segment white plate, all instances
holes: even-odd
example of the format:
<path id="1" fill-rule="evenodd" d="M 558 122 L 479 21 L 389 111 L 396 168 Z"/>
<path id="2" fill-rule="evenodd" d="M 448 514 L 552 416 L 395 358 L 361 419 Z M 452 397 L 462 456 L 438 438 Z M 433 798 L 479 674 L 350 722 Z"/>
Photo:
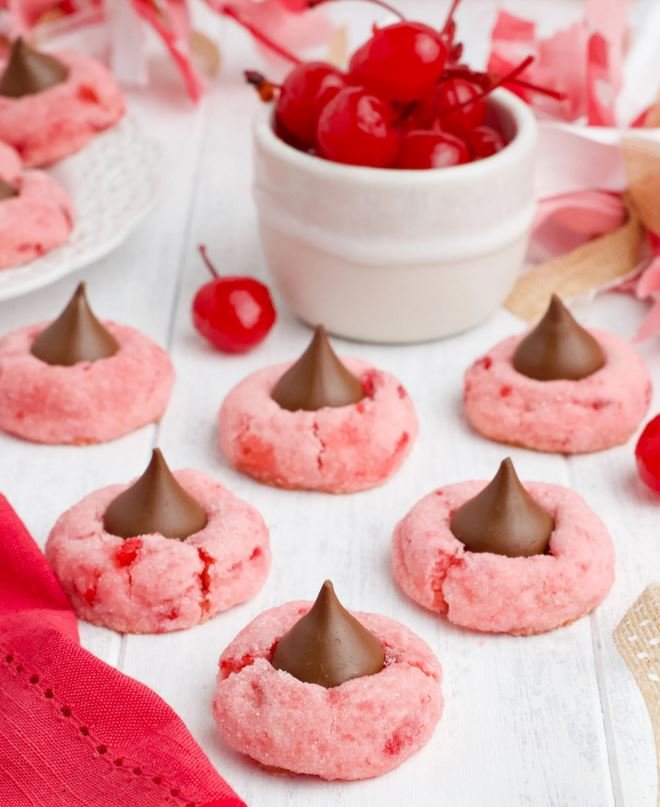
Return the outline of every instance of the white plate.
<path id="1" fill-rule="evenodd" d="M 136 122 L 130 116 L 111 129 L 97 136 L 84 150 L 60 163 L 49 171 L 73 198 L 76 214 L 74 230 L 66 244 L 36 260 L 19 267 L 0 271 L 0 300 L 17 297 L 48 285 L 68 274 L 101 259 L 121 244 L 153 206 L 159 195 L 161 154 L 158 145 L 142 134 Z"/>

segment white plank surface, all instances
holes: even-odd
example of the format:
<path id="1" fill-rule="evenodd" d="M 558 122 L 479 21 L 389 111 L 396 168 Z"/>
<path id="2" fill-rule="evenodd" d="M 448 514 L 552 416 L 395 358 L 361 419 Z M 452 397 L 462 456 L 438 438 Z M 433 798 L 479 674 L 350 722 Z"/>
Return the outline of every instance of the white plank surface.
<path id="1" fill-rule="evenodd" d="M 465 367 L 491 344 L 521 327 L 504 311 L 476 331 L 432 345 L 397 348 L 338 343 L 341 352 L 366 358 L 399 376 L 417 404 L 421 436 L 400 474 L 382 489 L 344 497 L 276 491 L 232 472 L 218 453 L 215 419 L 222 397 L 242 377 L 261 366 L 299 355 L 310 334 L 281 307 L 279 324 L 264 345 L 245 357 L 224 357 L 204 345 L 190 324 L 190 303 L 195 290 L 206 278 L 195 247 L 206 242 L 222 273 L 264 275 L 251 196 L 251 151 L 248 122 L 257 102 L 239 76 L 244 67 L 263 66 L 245 36 L 223 24 L 224 73 L 199 110 L 192 110 L 176 93 L 176 78 L 167 66 L 160 71 L 155 93 L 130 93 L 131 108 L 164 150 L 164 196 L 158 208 L 122 248 L 100 265 L 83 271 L 97 313 L 136 325 L 170 349 L 177 369 L 177 383 L 169 411 L 158 429 L 150 428 L 111 444 L 88 448 L 39 447 L 0 435 L 0 484 L 41 544 L 59 513 L 95 488 L 140 473 L 154 443 L 159 442 L 174 467 L 193 466 L 209 472 L 260 509 L 270 526 L 274 561 L 266 586 L 253 600 L 193 630 L 167 636 L 122 638 L 111 632 L 83 625 L 82 640 L 93 652 L 154 688 L 177 710 L 222 773 L 251 805 L 298 807 L 439 804 L 460 807 L 652 807 L 655 795 L 653 739 L 642 702 L 612 643 L 611 630 L 631 602 L 660 569 L 657 518 L 660 501 L 644 490 L 634 474 L 633 441 L 621 449 L 570 460 L 496 446 L 472 435 L 461 417 L 461 380 Z M 265 608 L 293 599 L 313 597 L 324 577 L 331 577 L 346 605 L 394 616 L 422 635 L 436 651 L 445 669 L 446 712 L 429 746 L 396 771 L 371 782 L 339 784 L 272 776 L 225 748 L 215 732 L 210 707 L 218 655 L 239 629 Z M 479 636 L 449 627 L 401 596 L 389 574 L 389 541 L 394 524 L 419 497 L 439 483 L 491 476 L 504 453 L 511 453 L 522 477 L 570 485 L 583 494 L 610 527 L 617 546 L 617 582 L 611 596 L 593 617 L 544 636 L 525 638 Z M 78 276 L 27 298 L 0 305 L 1 331 L 52 315 L 68 296 Z M 613 294 L 580 311 L 586 321 L 631 336 L 643 307 Z M 464 2 L 463 30 L 475 57 L 481 55 L 491 2 Z M 506 5 L 529 13 L 575 11 L 575 3 L 521 2 Z M 401 7 L 438 20 L 446 4 L 401 2 Z M 659 387 L 660 367 L 655 343 L 643 347 Z M 343 19 L 359 16 L 351 4 Z"/>

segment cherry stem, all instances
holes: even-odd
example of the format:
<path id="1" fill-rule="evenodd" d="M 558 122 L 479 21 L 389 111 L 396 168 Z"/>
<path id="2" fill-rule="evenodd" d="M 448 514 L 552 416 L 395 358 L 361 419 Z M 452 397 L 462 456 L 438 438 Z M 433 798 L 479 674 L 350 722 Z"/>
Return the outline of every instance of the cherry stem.
<path id="1" fill-rule="evenodd" d="M 493 85 L 489 82 L 499 81 L 498 77 L 493 74 L 475 72 L 469 68 L 464 66 L 450 66 L 445 69 L 445 77 L 455 77 L 464 78 L 480 85 L 486 90 L 490 91 Z M 514 84 L 529 90 L 552 98 L 561 101 L 566 98 L 565 93 L 540 86 L 523 79 L 516 77 L 512 78 L 509 73 L 504 82 Z"/>
<path id="2" fill-rule="evenodd" d="M 441 34 L 447 34 L 454 23 L 454 16 L 459 4 L 462 0 L 453 0 L 450 8 L 445 22 L 441 30 Z"/>
<path id="3" fill-rule="evenodd" d="M 199 245 L 198 249 L 201 256 L 205 264 L 214 278 L 218 279 L 220 277 L 218 272 L 213 264 L 210 259 L 208 255 L 207 249 L 205 245 Z"/>
<path id="4" fill-rule="evenodd" d="M 220 12 L 224 15 L 232 19 L 247 31 L 259 42 L 286 60 L 294 64 L 301 64 L 301 59 L 289 51 L 284 47 L 269 37 L 247 20 L 235 9 L 230 5 L 225 5 L 220 8 Z"/>
<path id="5" fill-rule="evenodd" d="M 406 21 L 405 16 L 397 9 L 383 0 L 366 0 L 366 2 L 370 2 L 372 5 L 376 5 L 394 15 L 401 21 Z M 308 0 L 307 5 L 308 9 L 313 9 L 329 2 L 337 2 L 340 0 Z"/>
<path id="6" fill-rule="evenodd" d="M 511 82 L 522 72 L 534 62 L 534 56 L 528 56 L 517 66 L 510 71 L 510 73 L 500 77 L 491 83 L 489 87 L 480 93 L 445 110 L 439 117 L 441 118 L 445 116 L 477 102 L 485 98 L 497 88 L 507 83 Z"/>
<path id="7" fill-rule="evenodd" d="M 281 85 L 270 81 L 260 72 L 252 70 L 247 70 L 243 72 L 247 83 L 255 88 L 262 101 L 266 103 L 273 101 L 275 97 L 275 90 L 281 90 Z"/>
<path id="8" fill-rule="evenodd" d="M 506 82 L 511 83 L 539 94 L 545 95 L 559 101 L 564 101 L 567 95 L 563 92 L 540 86 L 519 78 L 515 78 Z"/>

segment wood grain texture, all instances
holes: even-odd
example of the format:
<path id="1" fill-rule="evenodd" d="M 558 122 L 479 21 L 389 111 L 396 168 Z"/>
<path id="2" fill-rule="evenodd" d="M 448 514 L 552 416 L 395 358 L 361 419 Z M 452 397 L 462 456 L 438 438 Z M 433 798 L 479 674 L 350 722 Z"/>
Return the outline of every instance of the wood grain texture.
<path id="1" fill-rule="evenodd" d="M 267 68 L 242 33 L 223 25 L 223 72 L 201 108 L 195 112 L 174 96 L 177 79 L 169 68 L 161 72 L 155 96 L 133 93 L 130 102 L 147 130 L 162 143 L 165 152 L 163 201 L 135 235 L 107 261 L 84 272 L 97 313 L 135 325 L 170 348 L 178 373 L 172 404 L 159 427 L 147 429 L 111 444 L 83 449 L 34 446 L 0 435 L 0 485 L 41 543 L 60 512 L 97 487 L 134 476 L 142 470 L 156 441 L 173 467 L 194 466 L 212 474 L 262 512 L 271 530 L 273 569 L 264 589 L 251 601 L 198 628 L 169 636 L 125 637 L 83 625 L 82 642 L 96 654 L 154 688 L 178 711 L 218 768 L 251 806 L 354 807 L 443 804 L 463 807 L 652 807 L 655 790 L 653 741 L 644 706 L 612 642 L 611 629 L 660 567 L 657 521 L 658 503 L 636 480 L 631 443 L 620 449 L 572 460 L 494 445 L 470 433 L 461 413 L 462 374 L 469 363 L 495 342 L 521 328 L 521 323 L 504 311 L 475 331 L 435 344 L 388 348 L 337 341 L 338 352 L 365 358 L 399 376 L 416 403 L 421 424 L 420 438 L 400 473 L 381 489 L 346 497 L 280 491 L 262 486 L 230 470 L 217 450 L 216 414 L 222 398 L 247 372 L 299 355 L 310 334 L 283 309 L 273 336 L 245 357 L 222 357 L 200 340 L 190 324 L 190 301 L 206 275 L 195 248 L 205 242 L 221 273 L 264 276 L 251 193 L 251 148 L 248 124 L 257 102 L 240 78 L 243 67 Z M 222 744 L 215 731 L 210 708 L 219 654 L 236 633 L 263 609 L 293 599 L 313 597 L 325 577 L 333 578 L 340 598 L 350 607 L 383 613 L 405 623 L 428 641 L 444 665 L 446 713 L 429 745 L 397 771 L 374 781 L 341 785 L 269 775 Z M 525 638 L 481 636 L 452 628 L 404 598 L 389 575 L 390 536 L 396 522 L 418 498 L 439 484 L 492 476 L 502 456 L 512 455 L 521 477 L 573 486 L 609 524 L 617 545 L 618 578 L 613 593 L 596 615 L 544 636 Z M 50 315 L 67 299 L 77 276 L 29 297 L 0 306 L 2 332 Z M 578 312 L 587 322 L 632 335 L 643 306 L 613 294 Z M 482 51 L 491 2 L 467 3 L 461 13 L 475 54 Z M 418 8 L 428 20 L 441 18 L 436 3 L 403 3 L 411 17 Z M 643 347 L 659 385 L 657 345 Z M 360 26 L 367 18 L 352 5 L 342 18 Z M 524 1 L 506 5 L 525 12 Z M 567 2 L 544 4 L 553 12 Z"/>

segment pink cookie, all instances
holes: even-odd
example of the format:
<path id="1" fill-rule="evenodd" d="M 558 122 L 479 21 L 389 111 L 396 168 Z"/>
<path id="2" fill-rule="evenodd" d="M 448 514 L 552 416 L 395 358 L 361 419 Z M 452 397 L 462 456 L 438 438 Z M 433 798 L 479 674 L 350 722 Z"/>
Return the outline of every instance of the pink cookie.
<path id="1" fill-rule="evenodd" d="M 126 633 L 160 633 L 191 627 L 253 596 L 265 581 L 270 565 L 268 530 L 260 514 L 206 474 L 189 469 L 176 472 L 176 480 L 207 510 L 208 526 L 183 541 L 164 538 L 160 533 L 124 539 L 104 531 L 103 516 L 108 506 L 129 485 L 112 485 L 92 493 L 60 517 L 49 535 L 45 553 L 79 616 L 87 621 Z"/>
<path id="2" fill-rule="evenodd" d="M 0 139 L 14 146 L 27 166 L 42 166 L 51 164 L 81 149 L 99 132 L 113 125 L 123 116 L 125 108 L 122 94 L 113 76 L 101 63 L 88 56 L 70 51 L 54 53 L 57 59 L 68 66 L 70 71 L 67 80 L 39 93 L 16 98 L 0 97 Z"/>
<path id="3" fill-rule="evenodd" d="M 570 454 L 598 451 L 626 442 L 637 427 L 649 405 L 651 393 L 650 377 L 644 362 L 628 342 L 610 333 L 593 330 L 592 334 L 600 344 L 606 358 L 605 366 L 590 376 L 578 381 L 567 380 L 539 381 L 523 375 L 515 370 L 512 361 L 516 348 L 527 333 L 504 340 L 469 367 L 465 377 L 464 402 L 467 419 L 474 429 L 489 439 L 542 451 Z"/>
<path id="4" fill-rule="evenodd" d="M 590 612 L 605 598 L 614 581 L 614 548 L 606 528 L 578 494 L 560 486 L 528 482 L 524 487 L 554 519 L 555 528 L 551 536 L 548 554 L 528 557 L 509 557 L 497 554 L 469 552 L 450 530 L 450 520 L 459 507 L 482 490 L 487 482 L 465 482 L 440 488 L 419 501 L 394 530 L 392 566 L 394 578 L 404 592 L 424 607 L 443 615 L 454 624 L 479 631 L 519 634 L 534 634 L 557 628 Z"/>
<path id="5" fill-rule="evenodd" d="M 74 212 L 72 203 L 65 191 L 61 188 L 45 173 L 38 171 L 27 171 L 17 180 L 10 182 L 19 192 L 17 196 L 0 201 L 0 269 L 10 268 L 31 261 L 54 249 L 67 241 L 73 227 Z M 0 160 L 0 176 L 2 176 L 2 164 Z"/>
<path id="6" fill-rule="evenodd" d="M 367 396 L 357 404 L 337 408 L 327 407 L 317 411 L 289 411 L 282 408 L 271 398 L 271 390 L 291 364 L 285 364 L 269 367 L 252 374 L 232 390 L 223 402 L 219 416 L 220 444 L 225 455 L 236 468 L 262 482 L 284 488 L 313 490 L 337 493 L 355 492 L 382 484 L 396 471 L 406 457 L 417 434 L 418 428 L 414 407 L 404 388 L 394 377 L 359 360 L 346 358 L 342 362 L 362 383 Z"/>
<path id="7" fill-rule="evenodd" d="M 72 366 L 49 365 L 32 355 L 30 348 L 35 338 L 48 323 L 33 325 L 19 329 L 0 339 L 0 429 L 30 441 L 53 444 L 87 444 L 109 441 L 160 419 L 168 402 L 174 378 L 174 369 L 166 352 L 139 332 L 129 327 L 106 321 L 104 325 L 120 345 L 120 350 L 113 356 L 93 362 L 81 362 Z"/>
<path id="8" fill-rule="evenodd" d="M 404 626 L 384 616 L 357 612 L 353 615 L 381 641 L 385 654 L 385 668 L 377 674 L 355 678 L 333 688 L 301 682 L 286 672 L 274 669 L 269 660 L 277 642 L 312 606 L 310 602 L 291 602 L 263 613 L 242 630 L 221 656 L 217 690 L 213 705 L 215 719 L 224 738 L 233 748 L 254 758 L 263 765 L 301 774 L 311 774 L 326 779 L 352 780 L 373 777 L 394 769 L 429 740 L 442 713 L 441 667 L 428 645 Z"/>

